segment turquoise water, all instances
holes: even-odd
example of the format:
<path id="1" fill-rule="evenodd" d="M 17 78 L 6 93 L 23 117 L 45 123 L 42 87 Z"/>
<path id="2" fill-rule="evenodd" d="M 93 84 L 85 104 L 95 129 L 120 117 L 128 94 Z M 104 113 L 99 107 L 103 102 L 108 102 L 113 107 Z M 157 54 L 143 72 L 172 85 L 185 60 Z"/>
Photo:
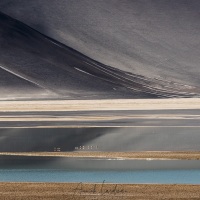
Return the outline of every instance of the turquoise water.
<path id="1" fill-rule="evenodd" d="M 134 170 L 127 171 L 121 170 L 115 171 L 109 170 L 98 171 L 100 170 L 89 171 L 63 170 L 37 169 L 9 169 L 11 170 L 4 169 L 0 169 L 0 181 L 3 182 L 101 182 L 104 180 L 108 183 L 149 183 L 172 184 L 200 184 L 200 170 Z"/>
<path id="2" fill-rule="evenodd" d="M 200 184 L 200 160 L 134 160 L 90 159 L 67 158 L 39 157 L 4 156 L 0 157 L 0 158 L 0 182 L 100 182 L 104 181 L 108 183 L 149 183 L 172 184 Z"/>

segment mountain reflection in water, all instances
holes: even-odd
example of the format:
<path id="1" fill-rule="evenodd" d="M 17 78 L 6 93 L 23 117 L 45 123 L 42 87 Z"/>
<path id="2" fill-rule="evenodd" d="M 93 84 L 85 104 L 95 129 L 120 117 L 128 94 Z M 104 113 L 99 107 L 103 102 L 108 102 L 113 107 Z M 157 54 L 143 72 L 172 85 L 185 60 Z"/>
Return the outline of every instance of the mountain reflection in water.
<path id="1" fill-rule="evenodd" d="M 75 151 L 73 150 L 90 151 L 181 151 L 200 150 L 199 140 L 200 138 L 198 127 L 139 127 L 117 128 L 110 128 L 107 127 L 103 128 L 39 128 L 35 129 L 31 128 L 19 129 L 0 129 L 0 151 L 5 152 L 14 152 L 49 151 L 51 152 L 55 150 L 64 151 Z"/>

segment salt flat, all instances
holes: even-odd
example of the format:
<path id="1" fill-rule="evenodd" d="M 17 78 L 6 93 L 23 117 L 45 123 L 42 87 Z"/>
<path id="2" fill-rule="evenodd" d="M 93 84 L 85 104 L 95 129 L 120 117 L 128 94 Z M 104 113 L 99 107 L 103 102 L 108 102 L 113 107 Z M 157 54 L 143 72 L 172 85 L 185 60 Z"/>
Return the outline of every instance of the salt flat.
<path id="1" fill-rule="evenodd" d="M 171 159 L 180 160 L 199 160 L 200 158 L 200 152 L 198 151 L 147 151 L 117 152 L 103 152 L 85 151 L 87 152 L 79 151 L 74 151 L 72 152 L 0 152 L 0 156 L 4 156 L 6 159 L 6 156 L 16 156 L 21 157 L 19 156 L 26 157 L 56 157 L 77 158 L 92 158 L 97 159 L 95 158 L 106 159 L 116 159 L 121 160 L 119 159 L 125 160 L 130 159 L 139 160 L 137 159 L 146 160 L 173 160 Z"/>
<path id="2" fill-rule="evenodd" d="M 0 101 L 0 111 L 4 112 L 13 111 L 77 111 L 112 110 L 156 110 L 179 109 L 200 109 L 200 98 L 178 98 L 176 99 L 131 99 L 97 100 L 63 100 L 31 101 Z"/>
<path id="3" fill-rule="evenodd" d="M 185 127 L 200 126 L 200 99 L 196 98 L 189 99 L 126 99 L 104 100 L 65 100 L 31 101 L 0 101 L 0 128 L 13 127 L 68 127 L 119 127 L 123 126 L 125 127 L 144 126 L 148 127 L 157 126 L 174 126 Z"/>

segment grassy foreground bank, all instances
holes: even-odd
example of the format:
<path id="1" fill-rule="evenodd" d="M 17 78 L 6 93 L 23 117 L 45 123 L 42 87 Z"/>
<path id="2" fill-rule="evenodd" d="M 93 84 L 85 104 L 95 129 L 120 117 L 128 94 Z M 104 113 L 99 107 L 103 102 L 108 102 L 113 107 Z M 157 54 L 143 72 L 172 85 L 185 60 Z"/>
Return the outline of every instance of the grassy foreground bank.
<path id="1" fill-rule="evenodd" d="M 55 199 L 80 200 L 84 199 L 91 200 L 99 199 L 97 200 L 105 199 L 109 200 L 112 199 L 124 199 L 128 200 L 131 199 L 200 199 L 200 185 L 173 185 L 141 184 L 112 184 L 102 183 L 98 184 L 90 183 L 91 184 L 85 183 L 12 183 L 8 183 L 0 182 L 0 199 L 7 199 L 5 200 L 17 199 L 15 200 L 22 199 L 30 200 L 37 199 Z"/>

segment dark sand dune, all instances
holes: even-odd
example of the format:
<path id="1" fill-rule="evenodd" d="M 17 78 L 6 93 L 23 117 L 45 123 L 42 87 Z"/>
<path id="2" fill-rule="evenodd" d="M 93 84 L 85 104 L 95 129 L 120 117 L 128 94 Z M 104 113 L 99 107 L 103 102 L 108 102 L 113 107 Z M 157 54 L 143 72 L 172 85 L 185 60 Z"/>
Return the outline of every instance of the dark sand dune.
<path id="1" fill-rule="evenodd" d="M 0 5 L 0 11 L 1 11 L 23 22 L 46 35 L 57 40 L 64 44 L 73 48 L 95 60 L 118 69 L 136 74 L 140 74 L 146 77 L 158 78 L 164 80 L 178 82 L 188 85 L 200 86 L 200 68 L 199 70 L 200 55 L 200 37 L 199 33 L 200 29 L 200 17 L 199 12 L 200 6 L 200 2 L 196 0 L 137 0 L 139 1 L 126 0 L 122 2 L 119 0 L 109 0 L 111 1 L 102 0 L 97 2 L 92 0 L 75 1 L 71 0 L 51 0 L 50 4 L 48 0 L 36 0 L 31 2 L 24 0 L 17 1 L 13 0 L 1 0 Z"/>
<path id="2" fill-rule="evenodd" d="M 2 72 L 1 75 L 3 77 L 2 81 L 4 85 L 4 90 L 7 89 L 7 94 L 2 92 L 1 98 L 6 98 L 8 92 L 11 95 L 19 86 L 18 94 L 25 93 L 21 88 L 22 84 L 24 88 L 27 85 L 26 91 L 34 98 L 41 98 L 40 94 L 36 96 L 32 95 L 34 89 L 43 90 L 45 94 L 49 94 L 50 98 L 100 98 L 141 97 L 155 97 L 155 96 L 142 91 L 136 92 L 126 88 L 129 83 L 126 84 L 126 80 L 119 80 L 117 73 L 122 73 L 115 70 L 115 69 L 96 62 L 70 48 L 43 35 L 22 23 L 3 14 L 0 14 L 0 39 L 1 47 L 0 68 Z M 18 78 L 18 83 L 14 80 Z M 14 79 L 10 77 L 14 75 Z M 13 87 L 7 85 L 12 85 Z"/>
<path id="3" fill-rule="evenodd" d="M 27 84 L 26 92 L 18 84 L 20 89 L 16 91 L 17 83 L 11 84 L 9 77 L 0 74 L 12 86 L 8 87 L 6 83 L 1 91 L 1 98 L 11 98 L 11 93 L 15 97 L 19 94 L 23 98 L 56 98 L 75 99 L 108 98 L 121 98 L 198 97 L 200 93 L 199 44 L 200 39 L 198 32 L 200 30 L 198 8 L 200 4 L 194 0 L 172 1 L 166 0 L 161 2 L 156 0 L 150 1 L 126 1 L 122 2 L 114 1 L 102 1 L 96 2 L 88 0 L 78 1 L 63 0 L 59 1 L 52 0 L 50 4 L 47 0 L 29 2 L 25 1 L 1 0 L 0 5 L 0 10 L 14 18 L 0 13 L 0 48 L 1 52 L 0 63 L 1 70 L 8 73 L 23 82 Z M 73 49 L 83 52 L 86 56 Z M 43 96 L 38 92 L 43 90 Z"/>
<path id="4" fill-rule="evenodd" d="M 0 10 L 5 13 L 29 25 L 35 29 L 77 50 L 102 63 L 127 71 L 146 75 L 157 76 L 171 75 L 175 80 L 184 78 L 182 82 L 194 83 L 200 85 L 199 77 L 195 76 L 195 72 L 199 74 L 199 53 L 200 48 L 199 44 L 200 38 L 199 34 L 200 28 L 200 13 L 199 15 L 200 3 L 198 0 L 141 0 L 134 1 L 130 0 L 110 0 L 109 2 L 106 0 L 97 1 L 89 0 L 76 1 L 72 0 L 50 0 L 35 0 L 30 2 L 26 0 L 1 0 L 0 5 Z"/>
<path id="5" fill-rule="evenodd" d="M 7 98 L 11 99 L 15 97 L 16 98 L 20 98 L 20 94 L 21 95 L 24 97 L 30 97 L 31 93 L 33 95 L 41 95 L 45 96 L 45 93 L 43 93 L 43 90 L 33 83 L 26 80 L 18 76 L 3 69 L 0 69 L 0 83 L 1 99 L 7 99 Z"/>

